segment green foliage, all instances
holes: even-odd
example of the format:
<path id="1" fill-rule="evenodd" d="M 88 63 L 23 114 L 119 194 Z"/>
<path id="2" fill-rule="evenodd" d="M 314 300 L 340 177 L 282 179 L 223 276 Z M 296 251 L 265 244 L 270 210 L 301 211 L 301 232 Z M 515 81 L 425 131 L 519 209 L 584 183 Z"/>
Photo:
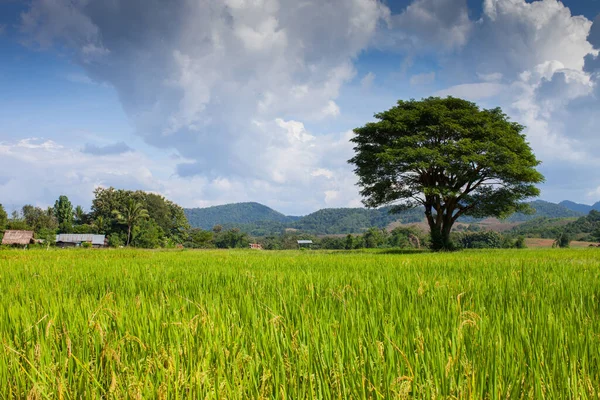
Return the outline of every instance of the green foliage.
<path id="1" fill-rule="evenodd" d="M 82 248 L 91 248 L 93 247 L 92 243 L 88 242 L 83 242 L 81 245 Z"/>
<path id="2" fill-rule="evenodd" d="M 363 238 L 365 248 L 374 248 L 383 247 L 386 243 L 387 236 L 387 232 L 384 230 L 376 228 L 370 228 L 364 233 Z"/>
<path id="3" fill-rule="evenodd" d="M 392 213 L 391 207 L 384 207 L 377 209 L 349 208 L 323 209 L 301 218 L 291 225 L 290 227 L 309 233 L 316 234 L 335 234 L 362 233 L 373 227 L 381 228 L 385 228 L 393 222 L 398 221 L 405 223 L 418 222 L 423 219 L 422 212 L 418 210 L 410 210 L 398 214 Z"/>
<path id="4" fill-rule="evenodd" d="M 570 234 L 567 232 L 562 232 L 557 235 L 553 247 L 564 248 L 569 248 L 571 240 L 572 240 Z"/>
<path id="5" fill-rule="evenodd" d="M 102 215 L 100 215 L 95 219 L 97 220 L 93 221 L 92 225 L 97 233 L 100 234 L 105 234 L 108 227 L 107 225 L 107 221 L 105 219 Z"/>
<path id="6" fill-rule="evenodd" d="M 73 226 L 73 230 L 72 233 L 81 234 L 94 234 L 98 233 L 98 232 L 97 228 L 93 225 L 85 224 L 81 225 L 77 225 Z"/>
<path id="7" fill-rule="evenodd" d="M 51 209 L 44 210 L 38 207 L 35 207 L 31 205 L 25 205 L 22 209 L 22 215 L 24 220 L 28 227 L 32 228 L 35 232 L 39 232 L 42 230 L 51 230 L 55 231 L 58 227 L 58 222 Z"/>
<path id="8" fill-rule="evenodd" d="M 566 233 L 573 240 L 593 241 L 597 239 L 594 233 L 600 230 L 600 211 L 592 210 L 588 215 L 577 219 L 557 219 L 539 218 L 522 224 L 512 229 L 510 233 L 514 235 L 522 235 L 528 237 L 535 237 L 557 239 L 561 234 Z"/>
<path id="9" fill-rule="evenodd" d="M 159 248 L 164 239 L 164 235 L 162 230 L 159 226 L 156 221 L 150 219 L 140 220 L 138 225 L 134 225 L 132 235 L 132 245 L 136 247 L 151 249 Z"/>
<path id="10" fill-rule="evenodd" d="M 572 219 L 557 218 L 551 219 L 552 218 L 541 217 L 521 224 L 510 230 L 509 233 L 513 235 L 518 235 L 527 237 L 542 238 L 550 238 L 554 239 L 558 234 L 564 230 L 565 225 L 574 220 Z"/>
<path id="11" fill-rule="evenodd" d="M 536 200 L 531 202 L 527 202 L 526 206 L 531 209 L 532 213 L 515 213 L 504 219 L 502 221 L 511 222 L 525 222 L 534 220 L 538 220 L 542 217 L 547 219 L 568 218 L 579 217 L 583 215 L 582 213 L 569 209 L 562 205 L 540 200 Z M 467 217 L 462 216 L 457 220 L 464 223 L 471 223 L 480 222 L 481 218 Z"/>
<path id="12" fill-rule="evenodd" d="M 15 210 L 16 211 L 13 211 L 9 220 L 8 221 L 6 229 L 9 230 L 32 230 L 33 228 L 29 226 L 25 220 L 19 212 Z"/>
<path id="13" fill-rule="evenodd" d="M 346 238 L 340 237 L 323 237 L 319 242 L 318 244 L 320 249 L 338 250 L 342 250 L 346 248 Z"/>
<path id="14" fill-rule="evenodd" d="M 88 224 L 89 220 L 89 216 L 88 215 L 81 206 L 78 205 L 75 209 L 74 212 L 74 222 L 77 226 L 78 225 Z"/>
<path id="15" fill-rule="evenodd" d="M 113 214 L 117 222 L 127 226 L 127 235 L 126 246 L 129 246 L 131 239 L 133 229 L 143 220 L 149 218 L 149 212 L 143 207 L 142 203 L 138 202 L 134 198 L 129 198 L 123 208 L 113 210 Z"/>
<path id="16" fill-rule="evenodd" d="M 120 234 L 117 232 L 112 232 L 108 237 L 108 245 L 111 247 L 117 248 L 122 246 L 124 245 L 124 241 Z"/>
<path id="17" fill-rule="evenodd" d="M 8 223 L 8 216 L 2 204 L 0 204 L 0 233 L 4 232 Z"/>
<path id="18" fill-rule="evenodd" d="M 596 241 L 600 242 L 600 227 L 598 227 L 592 234 L 592 239 Z"/>
<path id="19" fill-rule="evenodd" d="M 469 232 L 461 233 L 456 235 L 456 241 L 461 248 L 468 249 L 497 249 L 505 247 L 504 237 L 499 233 L 492 231 L 481 231 L 477 232 Z"/>
<path id="20" fill-rule="evenodd" d="M 54 245 L 56 241 L 56 229 L 43 228 L 36 232 L 36 238 L 39 239 L 43 240 L 44 242 L 42 246 L 48 247 Z"/>
<path id="21" fill-rule="evenodd" d="M 365 205 L 372 207 L 388 204 L 400 204 L 399 209 L 413 208 L 422 204 L 430 227 L 433 246 L 437 250 L 451 247 L 450 235 L 451 227 L 460 216 L 485 217 L 490 216 L 505 217 L 516 211 L 526 212 L 529 208 L 521 201 L 539 195 L 539 190 L 533 185 L 543 181 L 543 176 L 535 169 L 539 164 L 522 134 L 523 126 L 510 121 L 501 109 L 481 110 L 476 104 L 456 98 L 430 98 L 419 101 L 399 101 L 396 107 L 375 115 L 378 120 L 356 129 L 354 139 L 356 155 L 349 161 L 355 166 Z"/>
<path id="22" fill-rule="evenodd" d="M 514 247 L 518 249 L 522 249 L 527 248 L 527 246 L 525 242 L 525 238 L 522 236 L 520 236 L 515 240 Z"/>
<path id="23" fill-rule="evenodd" d="M 0 359 L 0 398 L 71 399 L 183 398 L 188 399 L 434 399 L 599 399 L 600 353 L 597 347 L 600 324 L 598 299 L 600 251 L 481 251 L 470 254 L 386 254 L 378 250 L 351 253 L 242 251 L 148 252 L 127 249 L 112 251 L 3 251 L 2 281 L 0 331 L 4 347 Z"/>
<path id="24" fill-rule="evenodd" d="M 250 240 L 247 234 L 239 230 L 234 228 L 229 230 L 222 231 L 215 233 L 214 238 L 214 243 L 217 248 L 225 249 L 226 248 L 248 248 L 249 246 Z"/>
<path id="25" fill-rule="evenodd" d="M 71 233 L 73 226 L 74 212 L 73 207 L 67 196 L 61 195 L 58 200 L 56 200 L 54 207 L 54 216 L 56 217 L 58 224 L 58 228 L 61 233 Z"/>
<path id="26" fill-rule="evenodd" d="M 192 228 L 189 232 L 186 240 L 184 246 L 188 248 L 214 248 L 213 235 L 214 235 L 212 231 L 204 230 L 197 228 Z"/>
<path id="27" fill-rule="evenodd" d="M 94 198 L 89 218 L 96 229 L 99 233 L 111 235 L 117 232 L 125 243 L 131 242 L 131 234 L 134 226 L 143 220 L 148 219 L 154 221 L 159 230 L 158 235 L 161 245 L 166 243 L 181 244 L 186 240 L 187 231 L 189 227 L 184 211 L 181 207 L 159 195 L 140 191 L 130 191 L 117 189 L 112 188 L 99 188 L 94 191 Z"/>

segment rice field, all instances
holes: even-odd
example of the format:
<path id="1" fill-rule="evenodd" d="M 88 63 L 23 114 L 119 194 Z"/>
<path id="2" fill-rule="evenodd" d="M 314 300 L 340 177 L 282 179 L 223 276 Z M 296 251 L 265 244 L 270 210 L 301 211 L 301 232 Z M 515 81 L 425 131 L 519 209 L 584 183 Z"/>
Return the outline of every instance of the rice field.
<path id="1" fill-rule="evenodd" d="M 599 399 L 600 387 L 600 249 L 473 251 L 449 254 L 364 252 L 154 251 L 110 250 L 0 251 L 0 398 L 61 399 L 125 398 L 236 399 L 263 398 L 292 399 L 377 399 L 405 398 L 514 399 Z"/>

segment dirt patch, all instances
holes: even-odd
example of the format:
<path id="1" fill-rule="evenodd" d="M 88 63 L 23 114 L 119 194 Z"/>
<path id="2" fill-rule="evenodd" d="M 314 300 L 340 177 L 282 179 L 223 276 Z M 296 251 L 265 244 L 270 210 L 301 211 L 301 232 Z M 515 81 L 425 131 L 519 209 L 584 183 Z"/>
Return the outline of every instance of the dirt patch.
<path id="1" fill-rule="evenodd" d="M 531 238 L 525 238 L 525 242 L 528 247 L 535 248 L 551 248 L 555 240 L 551 239 Z M 591 246 L 589 245 L 597 246 L 597 243 L 580 241 L 573 241 L 569 244 L 573 248 L 586 248 Z"/>

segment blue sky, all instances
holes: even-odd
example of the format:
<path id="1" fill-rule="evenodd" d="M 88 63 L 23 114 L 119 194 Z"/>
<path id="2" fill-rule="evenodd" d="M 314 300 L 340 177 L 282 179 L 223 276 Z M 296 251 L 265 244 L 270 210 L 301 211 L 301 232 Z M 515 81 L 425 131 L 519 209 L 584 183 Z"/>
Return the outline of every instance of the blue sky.
<path id="1" fill-rule="evenodd" d="M 392 107 L 397 100 L 438 95 L 454 95 L 471 99 L 486 107 L 500 106 L 514 119 L 527 126 L 528 139 L 540 159 L 547 182 L 542 186 L 542 199 L 553 201 L 569 199 L 590 204 L 600 200 L 600 152 L 599 119 L 600 35 L 600 0 L 456 0 L 344 1 L 240 0 L 182 1 L 166 6 L 160 0 L 35 0 L 27 2 L 0 0 L 0 202 L 10 209 L 29 203 L 42 206 L 51 204 L 61 194 L 67 194 L 76 203 L 89 207 L 94 187 L 109 186 L 156 191 L 187 207 L 256 200 L 289 214 L 303 214 L 325 207 L 360 206 L 356 179 L 346 161 L 352 155 L 351 130 L 372 119 L 373 113 Z"/>

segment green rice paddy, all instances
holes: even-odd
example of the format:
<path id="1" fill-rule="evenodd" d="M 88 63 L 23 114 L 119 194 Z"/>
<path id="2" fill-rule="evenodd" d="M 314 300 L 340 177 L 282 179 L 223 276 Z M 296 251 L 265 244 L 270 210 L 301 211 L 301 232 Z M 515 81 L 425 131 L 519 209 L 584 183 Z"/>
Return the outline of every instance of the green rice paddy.
<path id="1" fill-rule="evenodd" d="M 568 250 L 473 251 L 448 254 L 411 254 L 372 252 L 331 252 L 70 250 L 0 251 L 0 398 L 65 399 L 117 398 L 244 399 L 254 398 L 317 399 L 463 398 L 468 399 L 598 399 L 600 395 L 600 253 L 599 249 Z"/>

